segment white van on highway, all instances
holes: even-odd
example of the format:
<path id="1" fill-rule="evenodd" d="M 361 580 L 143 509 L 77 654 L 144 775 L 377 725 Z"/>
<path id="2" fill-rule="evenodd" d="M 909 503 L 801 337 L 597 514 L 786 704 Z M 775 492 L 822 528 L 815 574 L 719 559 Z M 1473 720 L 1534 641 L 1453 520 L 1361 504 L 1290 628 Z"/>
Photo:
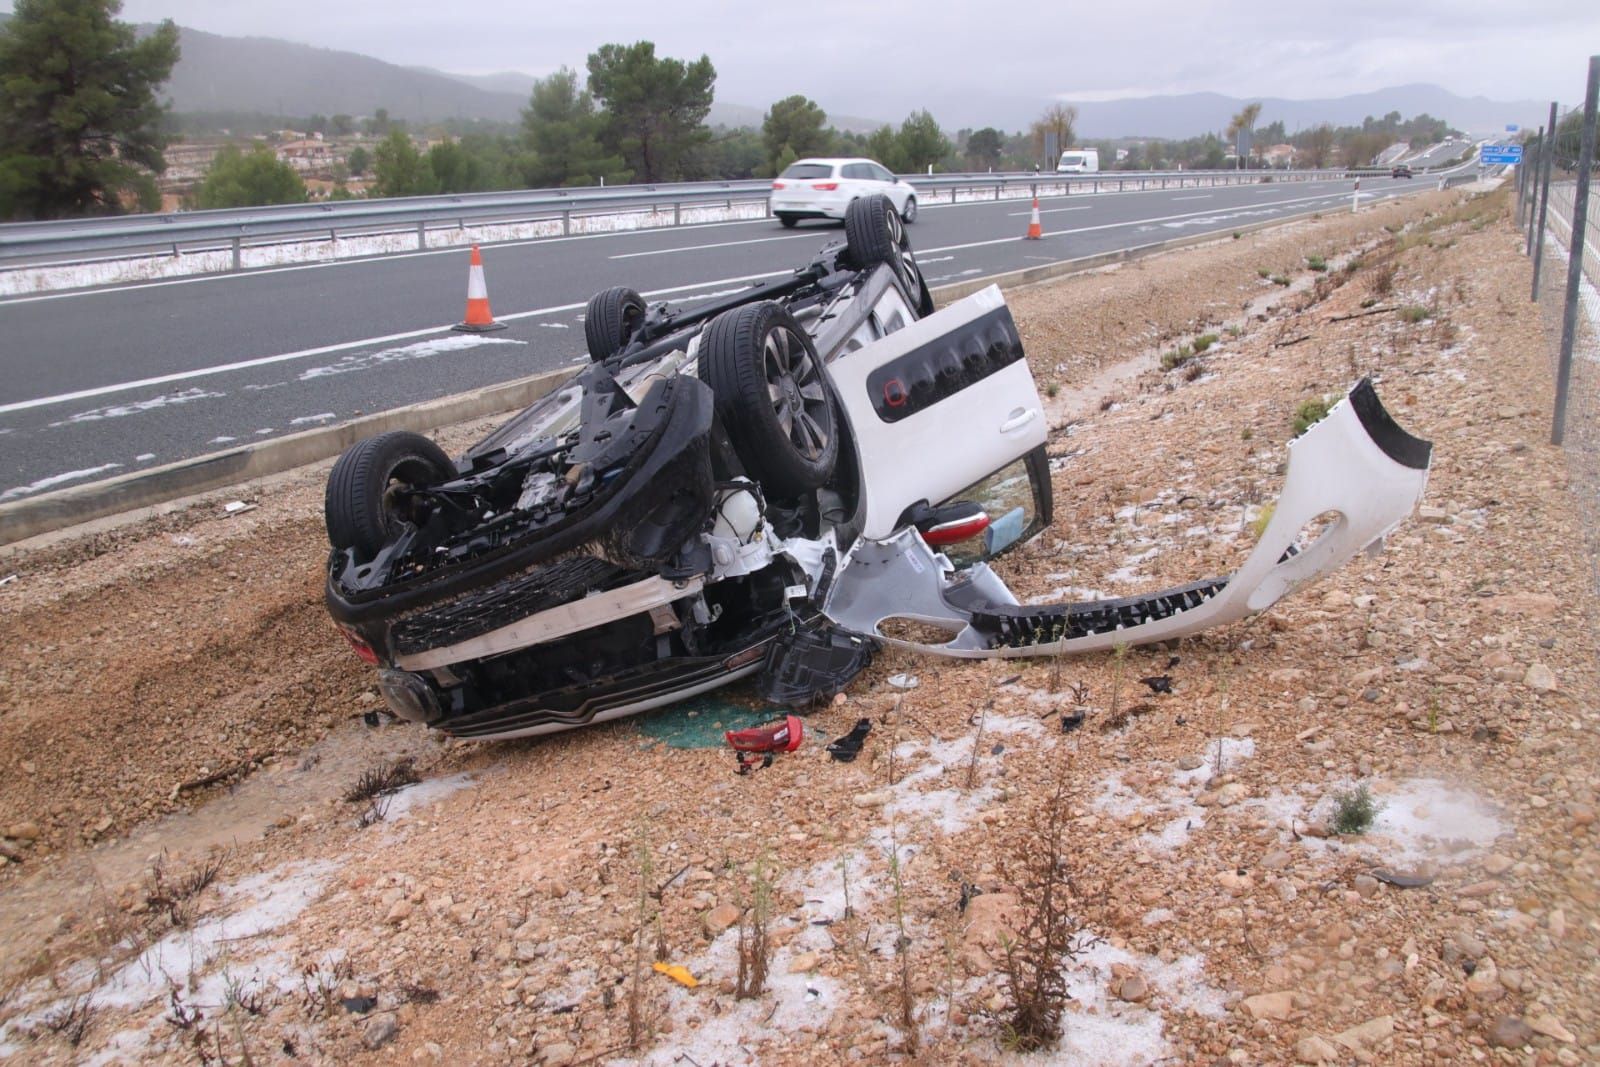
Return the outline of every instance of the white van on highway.
<path id="1" fill-rule="evenodd" d="M 1064 151 L 1061 155 L 1056 169 L 1058 173 L 1096 173 L 1100 171 L 1098 149 L 1089 148 Z"/>

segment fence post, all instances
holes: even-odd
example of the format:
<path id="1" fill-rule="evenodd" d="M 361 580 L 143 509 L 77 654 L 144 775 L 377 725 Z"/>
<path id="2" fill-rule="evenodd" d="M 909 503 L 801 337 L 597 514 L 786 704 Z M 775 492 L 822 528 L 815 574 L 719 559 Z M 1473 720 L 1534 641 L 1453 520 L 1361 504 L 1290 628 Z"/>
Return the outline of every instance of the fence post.
<path id="1" fill-rule="evenodd" d="M 1595 155 L 1597 98 L 1600 94 L 1600 55 L 1590 56 L 1584 108 L 1584 117 L 1572 218 L 1572 234 L 1557 379 L 1557 389 L 1551 439 L 1553 445 L 1563 444 L 1574 339 L 1587 226 L 1587 215 L 1592 169 Z"/>
<path id="2" fill-rule="evenodd" d="M 418 221 L 417 227 L 418 249 L 426 249 L 425 221 Z"/>
<path id="3" fill-rule="evenodd" d="M 232 261 L 232 270 L 236 272 L 240 270 L 242 265 L 241 254 L 241 238 L 236 235 L 231 239 Z"/>
<path id="4" fill-rule="evenodd" d="M 1542 248 L 1548 208 L 1549 185 L 1554 153 L 1554 131 L 1556 127 L 1556 102 L 1551 102 L 1550 121 L 1547 127 L 1551 132 L 1547 143 L 1540 142 L 1544 150 L 1535 168 L 1540 180 L 1532 185 L 1533 204 L 1537 206 L 1537 225 L 1534 224 L 1532 211 L 1529 222 L 1529 240 L 1533 255 L 1533 268 L 1530 299 L 1536 303 L 1538 298 L 1542 260 Z"/>
<path id="5" fill-rule="evenodd" d="M 1538 175 L 1542 172 L 1543 160 L 1549 156 L 1553 136 L 1546 136 L 1546 129 L 1553 130 L 1553 123 L 1548 127 L 1541 127 L 1539 133 L 1539 155 L 1533 165 L 1533 179 L 1530 185 L 1531 195 L 1519 200 L 1518 222 L 1525 225 L 1525 232 L 1526 241 L 1525 254 L 1530 256 L 1534 254 L 1533 224 L 1538 205 Z M 1523 217 L 1523 206 L 1527 207 L 1525 224 Z M 1528 169 L 1519 165 L 1519 172 Z"/>

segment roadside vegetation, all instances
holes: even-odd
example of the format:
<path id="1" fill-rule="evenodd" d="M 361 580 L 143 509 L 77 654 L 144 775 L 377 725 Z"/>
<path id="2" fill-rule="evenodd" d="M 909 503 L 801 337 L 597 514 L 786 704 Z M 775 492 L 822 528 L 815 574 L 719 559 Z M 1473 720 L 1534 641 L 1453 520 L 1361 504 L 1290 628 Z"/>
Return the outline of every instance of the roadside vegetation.
<path id="1" fill-rule="evenodd" d="M 385 197 L 623 183 L 772 177 L 799 158 L 820 155 L 868 156 L 897 172 L 1054 170 L 1046 146 L 1096 148 L 1106 171 L 1363 164 L 1398 139 L 1427 144 L 1451 133 L 1446 123 L 1423 114 L 1404 121 L 1398 111 L 1348 127 L 1320 126 L 1290 134 L 1280 121 L 1257 127 L 1261 105 L 1249 104 L 1234 116 L 1225 136 L 1209 133 L 1185 140 L 1079 138 L 1076 107 L 1053 103 L 1025 129 L 1009 132 L 990 125 L 949 134 L 926 108 L 869 131 L 836 129 L 823 107 L 801 93 L 771 103 L 759 128 L 707 126 L 718 73 L 708 54 L 686 60 L 658 54 L 652 41 L 601 44 L 578 70 L 562 67 L 534 84 L 519 125 L 466 118 L 415 125 L 381 107 L 372 116 L 250 113 L 169 113 L 159 101 L 179 55 L 177 28 L 168 22 L 142 37 L 118 18 L 121 0 L 18 0 L 16 14 L 0 28 L 0 69 L 17 76 L 0 80 L 0 219 L 40 219 L 158 209 L 175 187 L 189 207 L 234 207 L 369 195 Z M 179 141 L 215 139 L 236 141 L 218 152 L 197 184 L 157 185 L 168 164 L 163 151 Z M 85 135 L 70 140 L 56 136 L 53 114 L 80 115 Z M 1243 161 L 1233 150 L 1248 144 Z"/>

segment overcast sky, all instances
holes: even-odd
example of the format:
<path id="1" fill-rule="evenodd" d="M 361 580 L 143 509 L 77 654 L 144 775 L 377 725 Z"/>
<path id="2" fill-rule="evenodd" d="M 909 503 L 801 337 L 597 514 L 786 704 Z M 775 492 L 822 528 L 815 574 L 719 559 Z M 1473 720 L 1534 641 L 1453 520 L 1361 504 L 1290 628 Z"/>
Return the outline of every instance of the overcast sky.
<path id="1" fill-rule="evenodd" d="M 1581 101 L 1587 55 L 1600 52 L 1600 3 L 1595 0 L 1334 0 L 1319 3 L 1170 0 L 1124 3 L 888 3 L 793 0 L 722 5 L 698 0 L 607 0 L 603 3 L 530 3 L 525 0 L 475 0 L 467 5 L 413 0 L 125 0 L 123 17 L 139 21 L 171 18 L 183 25 L 222 34 L 269 36 L 366 53 L 388 61 L 468 73 L 516 70 L 542 75 L 564 64 L 581 69 L 588 52 L 606 41 L 654 40 L 659 53 L 688 59 L 707 53 L 716 67 L 718 99 L 761 107 L 790 93 L 805 93 L 833 113 L 897 119 L 916 107 L 929 106 L 947 128 L 988 121 L 995 111 L 1058 98 L 1081 100 L 1211 90 L 1234 96 L 1330 97 L 1412 82 L 1432 82 L 1457 93 L 1503 99 Z"/>

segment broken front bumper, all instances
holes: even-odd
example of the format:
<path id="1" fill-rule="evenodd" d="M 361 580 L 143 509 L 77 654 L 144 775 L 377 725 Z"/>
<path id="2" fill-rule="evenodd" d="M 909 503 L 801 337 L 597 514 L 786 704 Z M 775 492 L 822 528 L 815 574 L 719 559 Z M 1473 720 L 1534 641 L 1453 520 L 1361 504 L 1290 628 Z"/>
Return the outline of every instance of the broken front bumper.
<path id="1" fill-rule="evenodd" d="M 1363 379 L 1323 419 L 1291 444 L 1285 488 L 1254 551 L 1235 574 L 1132 598 L 1053 605 L 1022 605 L 984 563 L 955 572 L 909 527 L 882 541 L 862 540 L 851 551 L 828 597 L 825 613 L 843 628 L 915 650 L 958 657 L 1010 657 L 1091 651 L 1181 637 L 1257 614 L 1302 585 L 1335 570 L 1363 550 L 1373 550 L 1420 502 L 1427 480 L 1432 445 L 1403 431 L 1385 410 L 1369 380 Z M 910 640 L 893 632 L 908 623 L 950 634 L 946 641 Z M 1321 533 L 1300 548 L 1301 532 L 1315 525 Z"/>

